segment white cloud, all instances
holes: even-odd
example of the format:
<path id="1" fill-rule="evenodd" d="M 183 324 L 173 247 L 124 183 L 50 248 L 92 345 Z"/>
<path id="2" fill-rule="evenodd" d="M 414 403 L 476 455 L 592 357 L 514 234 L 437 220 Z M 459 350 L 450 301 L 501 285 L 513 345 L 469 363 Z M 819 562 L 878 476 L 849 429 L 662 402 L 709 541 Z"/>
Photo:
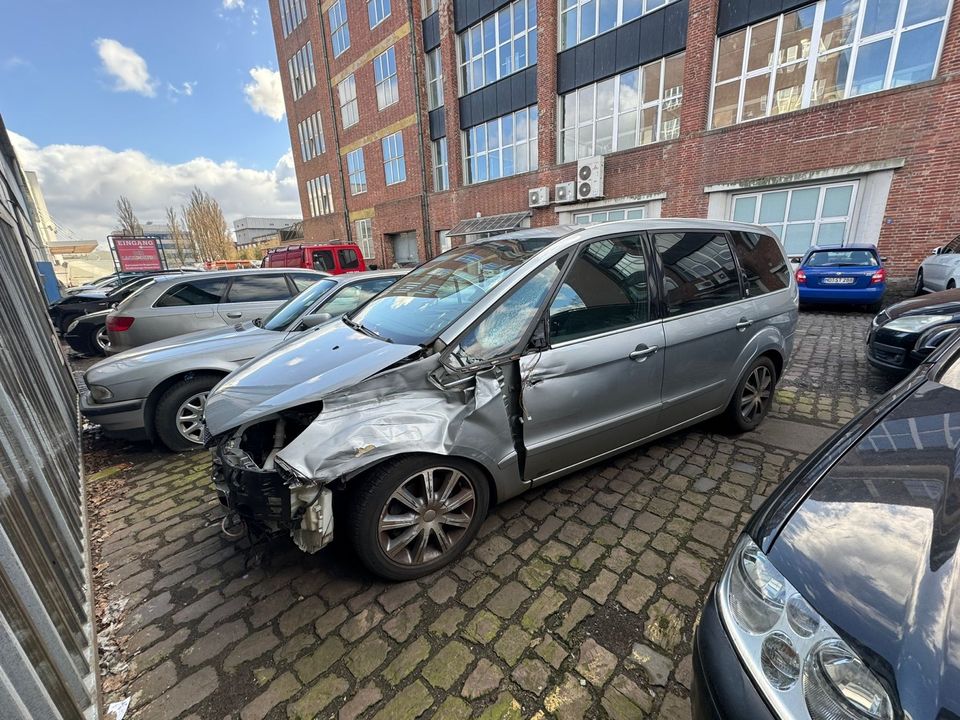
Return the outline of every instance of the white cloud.
<path id="1" fill-rule="evenodd" d="M 113 39 L 105 38 L 98 38 L 94 44 L 103 65 L 103 69 L 115 79 L 114 90 L 120 92 L 132 91 L 148 97 L 154 97 L 156 92 L 156 81 L 150 76 L 146 61 L 134 50 Z"/>
<path id="2" fill-rule="evenodd" d="M 179 96 L 184 96 L 188 97 L 192 96 L 197 83 L 196 80 L 192 82 L 183 82 L 178 86 L 168 82 L 167 85 L 167 90 L 168 98 L 175 103 Z"/>
<path id="3" fill-rule="evenodd" d="M 278 121 L 284 116 L 285 110 L 280 76 L 279 72 L 265 67 L 255 67 L 249 71 L 252 81 L 243 87 L 247 102 L 254 111 L 260 113 Z"/>
<path id="4" fill-rule="evenodd" d="M 6 70 L 14 70 L 23 67 L 33 67 L 30 62 L 19 56 L 13 55 L 6 59 L 3 63 L 3 68 Z"/>
<path id="5" fill-rule="evenodd" d="M 223 0 L 222 5 L 224 9 L 230 10 L 239 9 L 243 9 L 245 5 L 245 0 Z"/>
<path id="6" fill-rule="evenodd" d="M 161 163 L 134 149 L 117 152 L 101 146 L 51 145 L 40 147 L 24 136 L 11 132 L 11 137 L 22 166 L 38 173 L 47 205 L 58 223 L 75 231 L 81 238 L 103 242 L 115 225 L 115 203 L 121 194 L 129 197 L 141 221 L 164 222 L 165 206 L 181 206 L 195 185 L 206 191 L 220 202 L 229 223 L 243 215 L 290 217 L 299 217 L 301 213 L 291 151 L 280 158 L 273 170 L 258 170 L 242 167 L 232 162 L 217 163 L 202 156 L 180 164 Z"/>

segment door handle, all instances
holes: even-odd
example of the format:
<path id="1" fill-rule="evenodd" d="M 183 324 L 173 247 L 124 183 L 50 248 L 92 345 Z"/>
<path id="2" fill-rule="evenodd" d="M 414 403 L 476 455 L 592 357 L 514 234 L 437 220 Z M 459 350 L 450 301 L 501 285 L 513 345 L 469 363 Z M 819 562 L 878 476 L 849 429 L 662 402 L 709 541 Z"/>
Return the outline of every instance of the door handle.
<path id="1" fill-rule="evenodd" d="M 226 315 L 229 318 L 237 319 L 242 317 L 242 313 L 241 312 L 237 312 L 233 311 L 235 312 L 227 312 Z"/>
<path id="2" fill-rule="evenodd" d="M 745 330 L 750 327 L 754 323 L 746 318 L 741 318 L 735 326 L 737 330 L 741 332 Z"/>
<path id="3" fill-rule="evenodd" d="M 642 362 L 654 354 L 659 350 L 659 346 L 649 346 L 642 344 L 629 354 L 629 359 L 639 362 Z"/>

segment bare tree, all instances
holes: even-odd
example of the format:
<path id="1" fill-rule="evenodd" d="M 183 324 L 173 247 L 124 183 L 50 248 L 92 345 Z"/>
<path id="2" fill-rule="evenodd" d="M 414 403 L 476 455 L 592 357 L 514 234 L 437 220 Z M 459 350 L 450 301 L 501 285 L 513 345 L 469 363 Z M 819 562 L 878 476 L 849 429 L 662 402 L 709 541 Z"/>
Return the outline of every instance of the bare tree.
<path id="1" fill-rule="evenodd" d="M 181 220 L 180 214 L 176 208 L 171 206 L 166 208 L 166 216 L 171 238 L 173 241 L 178 259 L 181 265 L 186 264 L 189 250 L 190 250 L 190 240 Z"/>
<path id="2" fill-rule="evenodd" d="M 117 217 L 124 235 L 137 237 L 143 235 L 143 229 L 133 209 L 132 204 L 128 197 L 121 195 L 117 202 Z"/>
<path id="3" fill-rule="evenodd" d="M 201 259 L 205 261 L 227 259 L 235 259 L 237 255 L 236 247 L 230 236 L 227 224 L 219 203 L 205 192 L 195 187 L 183 212 L 188 230 Z"/>

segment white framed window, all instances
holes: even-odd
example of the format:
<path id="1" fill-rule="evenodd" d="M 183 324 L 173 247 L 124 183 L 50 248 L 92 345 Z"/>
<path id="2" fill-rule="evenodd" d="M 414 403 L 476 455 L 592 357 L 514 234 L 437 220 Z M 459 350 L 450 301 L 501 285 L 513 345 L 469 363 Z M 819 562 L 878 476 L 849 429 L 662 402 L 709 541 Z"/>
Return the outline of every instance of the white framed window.
<path id="1" fill-rule="evenodd" d="M 537 169 L 538 165 L 538 109 L 536 104 L 515 112 L 470 128 L 464 132 L 466 149 L 465 184 L 472 184 L 514 175 Z"/>
<path id="2" fill-rule="evenodd" d="M 345 0 L 336 0 L 328 11 L 328 19 L 330 28 L 334 57 L 338 57 L 340 55 L 350 47 L 350 35 L 345 4 Z"/>
<path id="3" fill-rule="evenodd" d="M 645 209 L 642 205 L 634 207 L 604 209 L 575 213 L 573 217 L 574 224 L 587 224 L 622 220 L 645 219 Z"/>
<path id="4" fill-rule="evenodd" d="M 578 159 L 636 147 L 664 140 L 674 139 L 679 136 L 680 111 L 683 89 L 684 53 L 679 53 L 596 83 L 582 87 L 562 96 L 559 111 L 560 137 L 559 149 L 560 162 L 570 162 Z"/>
<path id="5" fill-rule="evenodd" d="M 439 10 L 439 0 L 422 0 L 421 3 L 422 12 L 422 16 L 425 18 Z"/>
<path id="6" fill-rule="evenodd" d="M 316 74 L 312 49 L 312 42 L 308 41 L 305 45 L 298 50 L 288 61 L 288 70 L 295 101 L 316 86 Z"/>
<path id="7" fill-rule="evenodd" d="M 324 175 L 307 181 L 307 187 L 311 216 L 313 217 L 330 214 L 334 212 L 332 191 L 329 173 Z"/>
<path id="8" fill-rule="evenodd" d="M 428 102 L 428 109 L 432 110 L 437 108 L 444 104 L 442 66 L 440 53 L 440 49 L 437 48 L 426 54 L 425 60 Z"/>
<path id="9" fill-rule="evenodd" d="M 460 76 L 460 95 L 467 94 L 531 65 L 537 62 L 537 13 L 536 0 L 516 0 L 459 34 L 458 41 Z"/>
<path id="10" fill-rule="evenodd" d="M 660 8 L 675 0 L 560 0 L 560 49 L 565 49 L 634 20 L 644 14 Z"/>
<path id="11" fill-rule="evenodd" d="M 711 127 L 722 127 L 934 78 L 945 34 L 948 0 L 822 0 L 716 39 Z"/>
<path id="12" fill-rule="evenodd" d="M 397 71 L 394 45 L 384 51 L 373 60 L 375 80 L 375 84 L 378 108 L 381 110 L 399 101 Z"/>
<path id="13" fill-rule="evenodd" d="M 362 147 L 346 154 L 351 195 L 355 195 L 365 193 L 367 189 L 363 148 Z"/>
<path id="14" fill-rule="evenodd" d="M 811 245 L 832 246 L 843 245 L 849 234 L 858 185 L 857 181 L 774 189 L 733 195 L 731 209 L 731 220 L 765 225 L 770 228 L 781 241 L 789 255 L 800 255 Z"/>
<path id="15" fill-rule="evenodd" d="M 354 74 L 350 74 L 349 76 L 339 83 L 337 87 L 343 128 L 347 128 L 359 122 L 359 117 L 355 78 Z"/>
<path id="16" fill-rule="evenodd" d="M 355 221 L 355 232 L 357 244 L 361 250 L 362 256 L 366 259 L 373 259 L 375 256 L 373 244 L 372 229 L 372 219 L 366 218 Z"/>
<path id="17" fill-rule="evenodd" d="M 383 157 L 385 184 L 390 185 L 397 184 L 406 180 L 404 148 L 402 132 L 398 132 L 381 139 Z"/>
<path id="18" fill-rule="evenodd" d="M 319 112 L 311 115 L 304 120 L 298 123 L 298 134 L 301 152 L 301 158 L 304 162 L 308 161 L 325 152 L 325 141 L 323 131 L 322 121 Z"/>
<path id="19" fill-rule="evenodd" d="M 437 234 L 438 236 L 438 241 L 439 249 L 441 253 L 448 251 L 452 248 L 452 241 L 449 235 L 449 230 L 439 230 Z"/>
<path id="20" fill-rule="evenodd" d="M 385 20 L 391 13 L 391 4 L 390 0 L 368 0 L 367 5 L 369 21 L 369 26 L 371 29 L 375 27 Z"/>
<path id="21" fill-rule="evenodd" d="M 437 140 L 432 142 L 432 151 L 433 183 L 435 191 L 444 191 L 449 189 L 449 180 L 446 137 Z"/>
<path id="22" fill-rule="evenodd" d="M 290 33 L 304 21 L 307 15 L 306 0 L 278 0 L 278 7 L 281 20 L 281 24 L 284 38 L 288 37 Z"/>

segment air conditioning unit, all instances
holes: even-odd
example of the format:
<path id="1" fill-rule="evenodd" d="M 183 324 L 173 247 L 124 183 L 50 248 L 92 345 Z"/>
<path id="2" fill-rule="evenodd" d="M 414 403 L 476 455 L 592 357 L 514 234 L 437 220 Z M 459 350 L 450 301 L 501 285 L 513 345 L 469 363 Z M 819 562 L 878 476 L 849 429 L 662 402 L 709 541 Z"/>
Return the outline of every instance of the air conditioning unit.
<path id="1" fill-rule="evenodd" d="M 556 203 L 570 203 L 576 201 L 576 185 L 573 181 L 569 182 L 559 183 L 555 185 L 554 197 Z"/>
<path id="2" fill-rule="evenodd" d="M 549 188 L 544 186 L 544 187 L 533 188 L 528 190 L 528 206 L 532 208 L 545 206 L 550 204 L 549 193 Z"/>
<path id="3" fill-rule="evenodd" d="M 581 201 L 603 197 L 604 156 L 595 156 L 582 159 L 578 162 L 576 193 L 576 199 Z"/>

